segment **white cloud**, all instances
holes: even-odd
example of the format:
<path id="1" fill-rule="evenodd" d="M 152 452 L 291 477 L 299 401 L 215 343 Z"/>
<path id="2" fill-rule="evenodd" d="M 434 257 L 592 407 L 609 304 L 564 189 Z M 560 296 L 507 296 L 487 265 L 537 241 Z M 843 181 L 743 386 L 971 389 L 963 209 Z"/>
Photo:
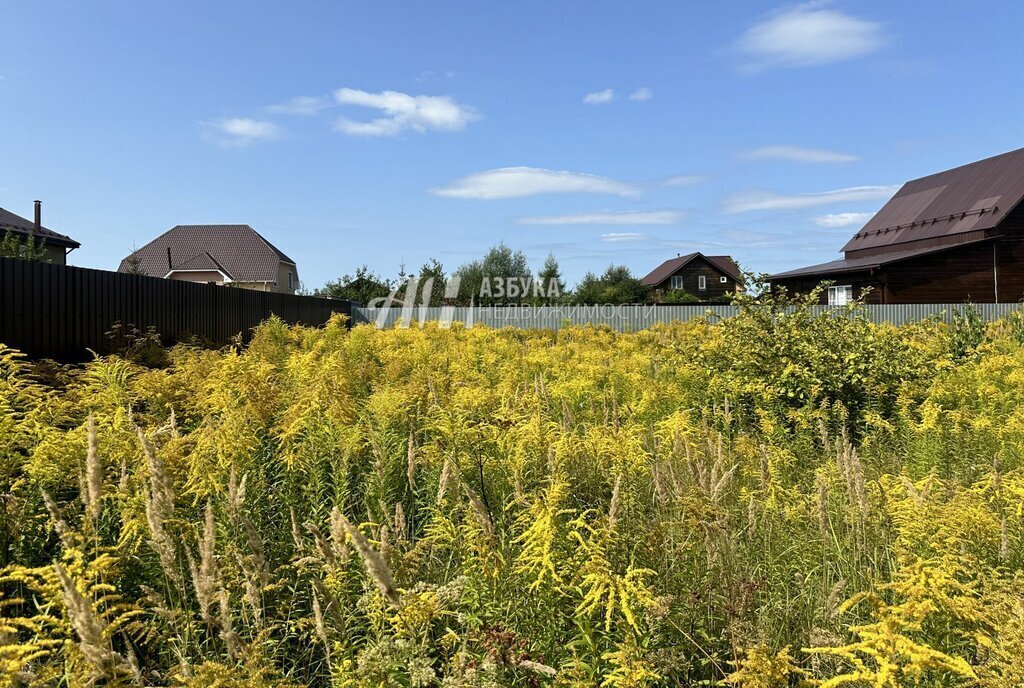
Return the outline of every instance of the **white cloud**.
<path id="1" fill-rule="evenodd" d="M 854 17 L 837 10 L 823 8 L 817 3 L 809 3 L 774 14 L 745 32 L 738 42 L 738 49 L 749 58 L 748 69 L 755 71 L 771 67 L 800 67 L 831 63 L 859 57 L 877 50 L 886 42 L 882 24 Z"/>
<path id="2" fill-rule="evenodd" d="M 859 156 L 841 152 L 790 145 L 771 145 L 749 151 L 743 156 L 747 159 L 771 159 L 814 164 L 848 163 L 860 160 Z"/>
<path id="3" fill-rule="evenodd" d="M 620 233 L 605 233 L 601 235 L 601 241 L 614 243 L 625 242 L 640 241 L 648 238 L 644 234 L 633 232 L 624 232 Z"/>
<path id="4" fill-rule="evenodd" d="M 763 210 L 796 210 L 843 202 L 887 200 L 901 187 L 897 186 L 868 186 L 854 187 L 815 193 L 793 194 L 784 194 L 768 191 L 751 191 L 735 195 L 725 201 L 723 209 L 725 213 L 731 214 Z"/>
<path id="5" fill-rule="evenodd" d="M 814 221 L 817 226 L 824 228 L 842 228 L 857 225 L 863 225 L 874 216 L 875 213 L 867 212 L 843 212 L 845 213 L 827 214 L 814 218 Z"/>
<path id="6" fill-rule="evenodd" d="M 508 167 L 475 173 L 454 181 L 443 187 L 429 190 L 435 195 L 446 197 L 480 199 L 488 200 L 514 198 L 553 193 L 592 193 L 607 194 L 627 197 L 637 195 L 637 189 L 629 184 L 608 178 L 576 172 L 558 171 L 529 167 Z"/>
<path id="7" fill-rule="evenodd" d="M 677 175 L 669 178 L 663 181 L 661 185 L 668 187 L 681 187 L 693 185 L 704 181 L 706 177 L 699 175 Z"/>
<path id="8" fill-rule="evenodd" d="M 558 215 L 524 217 L 519 220 L 519 224 L 536 225 L 605 225 L 622 226 L 645 225 L 670 225 L 678 223 L 683 217 L 683 212 L 672 210 L 660 211 L 599 212 Z"/>
<path id="9" fill-rule="evenodd" d="M 612 102 L 616 96 L 613 89 L 609 88 L 601 91 L 590 93 L 584 96 L 583 101 L 586 104 L 594 105 L 599 104 L 604 104 Z"/>
<path id="10" fill-rule="evenodd" d="M 391 136 L 407 130 L 422 132 L 430 130 L 455 131 L 462 130 L 470 122 L 480 117 L 471 109 L 457 103 L 449 96 L 416 96 L 394 91 L 384 91 L 377 93 L 348 88 L 342 88 L 334 92 L 336 102 L 342 105 L 356 105 L 381 111 L 386 116 L 367 121 L 354 121 L 342 116 L 335 122 L 335 129 L 343 133 L 360 136 Z"/>
<path id="11" fill-rule="evenodd" d="M 629 100 L 634 101 L 645 101 L 650 100 L 653 96 L 653 91 L 647 87 L 640 87 L 633 91 L 629 96 Z"/>
<path id="12" fill-rule="evenodd" d="M 322 96 L 298 96 L 284 103 L 268 106 L 266 110 L 273 113 L 284 114 L 307 115 L 314 115 L 331 106 L 332 104 L 330 99 Z"/>
<path id="13" fill-rule="evenodd" d="M 206 128 L 216 133 L 221 144 L 243 146 L 257 140 L 265 140 L 277 138 L 283 134 L 283 130 L 271 122 L 256 120 L 248 118 L 226 118 L 207 124 Z"/>

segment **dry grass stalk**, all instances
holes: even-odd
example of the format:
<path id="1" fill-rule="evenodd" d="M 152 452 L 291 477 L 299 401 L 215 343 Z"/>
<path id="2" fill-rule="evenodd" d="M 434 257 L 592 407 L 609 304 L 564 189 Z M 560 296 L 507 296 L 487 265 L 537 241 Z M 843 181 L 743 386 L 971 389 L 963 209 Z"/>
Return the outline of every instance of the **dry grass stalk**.
<path id="1" fill-rule="evenodd" d="M 243 474 L 242 481 L 238 482 L 234 466 L 232 466 L 229 472 L 228 495 L 228 508 L 232 518 L 236 518 L 241 514 L 245 499 L 247 476 Z"/>
<path id="2" fill-rule="evenodd" d="M 87 445 L 86 466 L 87 512 L 91 520 L 96 521 L 100 515 L 103 477 L 103 468 L 99 458 L 97 433 L 93 417 L 91 414 L 87 420 Z"/>
<path id="3" fill-rule="evenodd" d="M 410 491 L 415 491 L 415 481 L 417 469 L 416 458 L 415 436 L 412 424 L 410 424 L 407 447 L 407 458 L 406 477 Z"/>
<path id="4" fill-rule="evenodd" d="M 480 498 L 474 490 L 466 483 L 462 482 L 463 491 L 470 503 L 471 509 L 475 519 L 483 530 L 490 536 L 494 536 L 494 526 L 490 514 Z"/>
<path id="5" fill-rule="evenodd" d="M 63 518 L 57 505 L 50 495 L 44 490 L 41 491 L 45 507 L 50 517 L 55 531 L 63 543 L 66 547 L 70 545 L 69 538 L 69 530 L 66 522 Z"/>
<path id="6" fill-rule="evenodd" d="M 340 510 L 336 506 L 332 508 L 330 522 L 331 550 L 335 561 L 335 565 L 343 566 L 347 564 L 350 556 L 350 552 L 347 538 L 343 523 L 343 518 Z"/>
<path id="7" fill-rule="evenodd" d="M 383 558 L 370 544 L 358 529 L 353 526 L 344 515 L 339 514 L 341 523 L 344 529 L 363 561 L 368 574 L 388 601 L 395 605 L 399 604 L 400 596 L 394 584 L 391 572 Z"/>
<path id="8" fill-rule="evenodd" d="M 163 462 L 158 456 L 140 428 L 136 428 L 138 438 L 147 461 L 150 477 L 152 497 L 157 512 L 165 518 L 173 517 L 175 494 L 172 481 Z"/>
<path id="9" fill-rule="evenodd" d="M 817 490 L 816 510 L 819 529 L 820 534 L 823 540 L 828 540 L 830 536 L 829 505 L 829 500 L 828 481 L 824 473 L 820 473 L 816 476 Z"/>
<path id="10" fill-rule="evenodd" d="M 319 552 L 322 562 L 333 567 L 337 567 L 338 561 L 334 549 L 320 530 L 314 523 L 306 522 L 305 527 L 309 533 L 313 536 L 316 549 Z"/>
<path id="11" fill-rule="evenodd" d="M 146 518 L 149 526 L 151 543 L 160 560 L 162 568 L 166 576 L 173 581 L 180 584 L 180 575 L 178 571 L 174 544 L 164 527 L 164 523 L 168 516 L 164 507 L 164 501 L 157 498 L 153 492 L 144 492 Z"/>
<path id="12" fill-rule="evenodd" d="M 321 605 L 320 600 L 315 587 L 312 588 L 312 609 L 314 617 L 314 628 L 317 637 L 323 645 L 327 658 L 329 664 L 330 662 L 330 645 Z"/>
<path id="13" fill-rule="evenodd" d="M 608 527 L 609 531 L 614 531 L 617 524 L 618 514 L 620 503 L 622 477 L 620 473 L 616 478 L 611 497 L 608 514 Z"/>
<path id="14" fill-rule="evenodd" d="M 151 543 L 159 558 L 165 575 L 179 585 L 182 577 L 178 571 L 174 544 L 163 526 L 165 522 L 173 517 L 175 496 L 172 483 L 163 463 L 156 454 L 140 428 L 136 428 L 138 438 L 146 458 L 150 476 L 150 489 L 144 492 L 145 500 L 145 510 L 151 536 Z"/>
<path id="15" fill-rule="evenodd" d="M 406 539 L 408 534 L 407 531 L 408 526 L 405 515 L 403 506 L 401 502 L 396 502 L 394 511 L 393 522 L 395 532 L 398 540 L 401 541 Z"/>
<path id="16" fill-rule="evenodd" d="M 557 676 L 558 672 L 554 668 L 544 664 L 530 660 L 522 659 L 517 662 L 518 667 L 530 670 L 540 674 L 548 676 L 553 678 Z"/>
<path id="17" fill-rule="evenodd" d="M 442 469 L 439 480 L 437 496 L 436 497 L 436 503 L 439 507 L 443 502 L 451 479 L 454 471 L 452 461 L 446 456 Z"/>
<path id="18" fill-rule="evenodd" d="M 291 534 L 296 552 L 301 553 L 305 548 L 300 528 L 296 516 L 295 511 L 293 507 L 289 507 L 289 511 L 291 530 Z"/>
<path id="19" fill-rule="evenodd" d="M 211 610 L 215 602 L 219 585 L 215 554 L 215 524 L 212 506 L 208 501 L 205 511 L 204 529 L 202 535 L 197 538 L 199 555 L 199 561 L 197 565 L 189 552 L 189 561 L 192 580 L 202 619 L 207 623 L 212 623 L 212 617 Z"/>
<path id="20" fill-rule="evenodd" d="M 103 635 L 103 630 L 91 604 L 79 590 L 65 568 L 56 561 L 54 567 L 61 585 L 63 598 L 69 619 L 79 639 L 78 646 L 86 660 L 99 676 L 108 676 L 116 662 L 116 658 Z"/>
<path id="21" fill-rule="evenodd" d="M 228 660 L 234 658 L 237 654 L 239 642 L 239 638 L 233 629 L 232 618 L 232 613 L 229 594 L 226 588 L 222 586 L 219 591 L 218 599 L 219 605 L 219 619 L 221 632 L 221 636 L 226 646 Z"/>

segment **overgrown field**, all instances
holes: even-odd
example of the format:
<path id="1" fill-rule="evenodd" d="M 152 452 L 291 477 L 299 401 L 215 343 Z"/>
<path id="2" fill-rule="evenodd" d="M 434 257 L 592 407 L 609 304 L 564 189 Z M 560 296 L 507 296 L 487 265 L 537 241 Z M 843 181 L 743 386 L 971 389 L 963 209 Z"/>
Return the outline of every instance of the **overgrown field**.
<path id="1" fill-rule="evenodd" d="M 340 321 L 315 331 L 266 322 L 248 348 L 216 351 L 179 347 L 158 355 L 103 358 L 80 368 L 30 365 L 8 350 L 0 356 L 0 685 L 377 686 L 785 686 L 818 681 L 827 686 L 1021 686 L 1024 679 L 1024 319 L 1017 316 L 985 327 L 967 315 L 950 326 L 929 322 L 897 329 L 748 302 L 739 316 L 722 324 L 691 322 L 626 335 L 592 327 L 545 331 L 470 329 L 347 330 Z"/>

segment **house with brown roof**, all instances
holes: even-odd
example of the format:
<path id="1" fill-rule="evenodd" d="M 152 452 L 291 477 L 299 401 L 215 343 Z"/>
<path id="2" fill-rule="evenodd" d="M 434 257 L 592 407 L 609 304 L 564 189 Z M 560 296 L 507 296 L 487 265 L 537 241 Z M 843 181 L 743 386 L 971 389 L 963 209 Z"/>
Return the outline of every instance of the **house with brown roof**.
<path id="1" fill-rule="evenodd" d="M 665 261 L 641 280 L 641 284 L 651 289 L 652 299 L 656 302 L 671 301 L 684 293 L 694 296 L 698 302 L 716 302 L 725 301 L 727 296 L 743 290 L 743 275 L 735 261 L 729 256 L 706 256 L 698 251 Z"/>
<path id="2" fill-rule="evenodd" d="M 1024 298 L 1024 173 L 1024 148 L 907 182 L 885 206 L 843 246 L 843 259 L 784 272 L 769 277 L 773 289 L 784 287 L 789 293 L 807 293 L 825 280 L 833 283 L 821 296 L 821 302 L 839 306 L 861 296 L 868 303 L 897 304 L 915 303 L 1016 302 Z"/>
<path id="3" fill-rule="evenodd" d="M 66 266 L 66 257 L 71 251 L 80 247 L 80 243 L 67 236 L 54 231 L 42 225 L 41 220 L 41 201 L 36 200 L 33 222 L 0 207 L 0 240 L 9 234 L 25 244 L 32 237 L 37 244 L 42 244 L 43 252 L 43 261 Z"/>
<path id="4" fill-rule="evenodd" d="M 234 286 L 248 289 L 292 294 L 300 287 L 296 263 L 247 224 L 230 225 L 177 225 L 123 259 L 117 271 L 176 280 Z"/>

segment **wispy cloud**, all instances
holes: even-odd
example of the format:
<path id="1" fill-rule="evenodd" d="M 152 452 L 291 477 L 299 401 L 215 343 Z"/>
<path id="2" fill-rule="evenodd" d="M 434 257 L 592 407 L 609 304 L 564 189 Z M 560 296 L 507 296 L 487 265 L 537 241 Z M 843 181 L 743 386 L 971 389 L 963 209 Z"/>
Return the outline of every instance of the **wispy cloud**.
<path id="1" fill-rule="evenodd" d="M 246 118 L 225 118 L 203 125 L 207 130 L 213 134 L 217 142 L 223 145 L 238 146 L 244 146 L 258 140 L 266 140 L 278 138 L 283 134 L 283 130 L 278 126 L 270 122 Z"/>
<path id="2" fill-rule="evenodd" d="M 842 152 L 810 148 L 792 145 L 773 145 L 759 148 L 749 151 L 742 156 L 747 160 L 768 159 L 781 160 L 804 163 L 821 164 L 839 164 L 853 162 L 859 160 L 859 156 Z"/>
<path id="3" fill-rule="evenodd" d="M 676 210 L 656 211 L 596 212 L 559 215 L 533 216 L 521 218 L 518 223 L 530 225 L 600 225 L 623 226 L 646 225 L 673 225 L 682 220 L 684 213 Z"/>
<path id="4" fill-rule="evenodd" d="M 618 243 L 623 242 L 631 242 L 644 240 L 648 237 L 642 233 L 630 232 L 621 232 L 617 233 L 603 233 L 600 238 L 602 242 Z"/>
<path id="5" fill-rule="evenodd" d="M 824 8 L 818 3 L 809 3 L 775 13 L 746 31 L 738 41 L 738 48 L 747 58 L 746 68 L 752 72 L 774 67 L 802 67 L 832 63 L 851 59 L 872 53 L 884 45 L 886 37 L 881 23 L 858 18 L 833 9 Z"/>
<path id="6" fill-rule="evenodd" d="M 454 101 L 450 96 L 439 96 L 411 95 L 395 91 L 384 91 L 377 93 L 342 87 L 334 93 L 335 101 L 342 105 L 352 105 L 365 107 L 381 111 L 384 116 L 368 121 L 354 121 L 342 116 L 335 123 L 335 130 L 346 134 L 360 136 L 393 136 L 408 130 L 422 133 L 429 130 L 456 131 L 462 130 L 470 122 L 480 117 L 475 111 Z"/>
<path id="7" fill-rule="evenodd" d="M 636 195 L 639 191 L 632 185 L 609 178 L 576 172 L 551 170 L 529 167 L 509 167 L 478 172 L 454 181 L 445 186 L 429 190 L 435 195 L 446 197 L 492 200 L 556 193 L 588 193 L 607 194 L 627 197 Z"/>
<path id="8" fill-rule="evenodd" d="M 693 185 L 705 181 L 706 177 L 699 175 L 678 175 L 666 179 L 662 182 L 662 186 L 671 187 L 683 187 Z"/>
<path id="9" fill-rule="evenodd" d="M 867 212 L 843 212 L 845 213 L 827 214 L 814 218 L 814 221 L 817 226 L 824 228 L 841 228 L 864 224 L 873 217 L 875 213 Z"/>
<path id="10" fill-rule="evenodd" d="M 634 101 L 645 101 L 650 100 L 653 96 L 653 91 L 647 87 L 640 87 L 633 91 L 629 96 L 629 100 Z"/>
<path id="11" fill-rule="evenodd" d="M 583 103 L 591 105 L 611 103 L 615 97 L 615 93 L 613 89 L 609 88 L 601 91 L 586 94 L 583 99 Z"/>
<path id="12" fill-rule="evenodd" d="M 897 186 L 868 186 L 852 187 L 822 192 L 797 194 L 784 194 L 768 191 L 750 191 L 732 196 L 724 202 L 723 211 L 728 214 L 765 210 L 796 210 L 843 202 L 850 202 L 884 200 L 889 198 L 901 187 Z"/>
<path id="13" fill-rule="evenodd" d="M 268 106 L 266 110 L 272 113 L 279 114 L 302 115 L 314 115 L 332 106 L 332 99 L 322 96 L 298 96 L 284 103 Z"/>
<path id="14" fill-rule="evenodd" d="M 764 232 L 738 229 L 729 229 L 721 232 L 721 237 L 727 241 L 722 243 L 722 245 L 749 248 L 758 248 L 778 246 L 784 243 L 789 237 Z"/>

